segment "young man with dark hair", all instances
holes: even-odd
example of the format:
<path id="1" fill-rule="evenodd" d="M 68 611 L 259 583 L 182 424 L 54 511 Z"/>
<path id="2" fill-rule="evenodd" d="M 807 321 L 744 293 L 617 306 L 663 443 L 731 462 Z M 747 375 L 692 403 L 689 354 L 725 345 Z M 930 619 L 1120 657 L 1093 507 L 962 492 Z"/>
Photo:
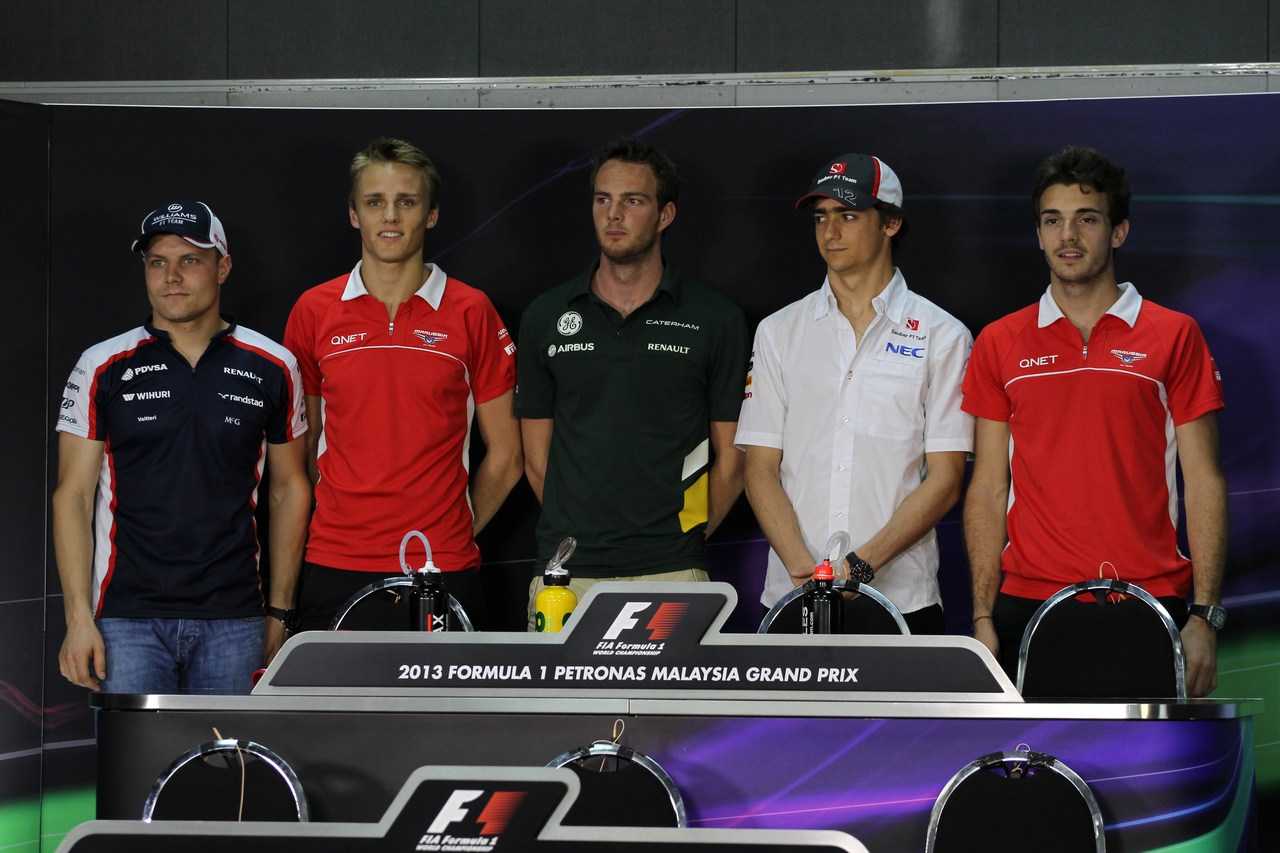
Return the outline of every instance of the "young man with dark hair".
<path id="1" fill-rule="evenodd" d="M 1219 463 L 1217 413 L 1223 406 L 1220 378 L 1196 321 L 1143 299 L 1131 283 L 1117 283 L 1113 257 L 1129 235 L 1129 189 L 1122 171 L 1093 149 L 1071 147 L 1048 158 L 1037 173 L 1032 192 L 1039 243 L 1050 269 L 1050 285 L 1037 303 L 986 326 L 976 343 L 964 382 L 964 409 L 978 418 L 974 471 L 965 506 L 965 529 L 973 582 L 974 636 L 990 648 L 1011 675 L 1016 672 L 1019 643 L 1026 625 L 1041 602 L 1063 587 L 1091 578 L 1114 577 L 1137 584 L 1161 600 L 1182 629 L 1189 696 L 1206 696 L 1216 685 L 1216 631 L 1226 623 L 1220 599 L 1228 525 L 1226 487 Z M 1175 458 L 1183 472 L 1190 559 L 1179 551 Z"/>
<path id="2" fill-rule="evenodd" d="M 637 139 L 616 142 L 599 154 L 592 175 L 592 209 L 600 256 L 583 275 L 536 298 L 522 318 L 517 411 L 522 420 L 527 478 L 543 507 L 537 530 L 537 563 L 544 564 L 564 536 L 574 535 L 579 542 L 571 564 L 574 591 L 580 595 L 598 579 L 707 580 L 705 541 L 741 493 L 741 454 L 732 444 L 746 362 L 746 328 L 743 314 L 729 299 L 696 283 L 664 263 L 660 239 L 675 218 L 679 181 L 675 166 L 662 152 Z M 530 588 L 530 626 L 533 622 L 533 599 L 542 580 L 538 576 Z"/>
<path id="3" fill-rule="evenodd" d="M 838 570 L 883 592 L 902 611 L 912 633 L 943 633 L 944 623 L 938 579 L 939 552 L 933 526 L 959 499 L 965 460 L 973 441 L 972 419 L 959 410 L 959 386 L 972 339 L 962 323 L 908 288 L 893 259 L 893 243 L 903 232 L 902 187 L 895 173 L 879 158 L 849 153 L 824 165 L 795 206 L 811 210 L 816 242 L 828 269 L 823 287 L 765 319 L 758 328 L 736 442 L 746 450 L 746 492 L 771 547 L 761 602 L 767 608 L 812 576 L 819 551 L 834 532 L 848 532 L 853 548 Z"/>
<path id="4" fill-rule="evenodd" d="M 220 292 L 232 266 L 223 226 L 206 204 L 182 200 L 157 209 L 146 217 L 132 249 L 141 253 L 152 315 L 145 325 L 87 349 L 66 383 L 59 420 L 59 471 L 53 506 L 55 552 L 63 588 L 67 633 L 59 657 L 62 675 L 79 686 L 126 693 L 248 693 L 253 672 L 270 661 L 285 639 L 285 621 L 292 604 L 311 499 L 306 472 L 302 391 L 295 358 L 283 347 L 220 313 Z M 254 512 L 264 453 L 269 476 L 271 584 L 267 603 L 261 588 Z"/>
<path id="5" fill-rule="evenodd" d="M 400 572 L 399 547 L 407 531 L 419 530 L 426 536 L 447 588 L 477 625 L 484 626 L 486 608 L 478 575 L 480 556 L 474 537 L 493 516 L 519 478 L 523 465 L 518 422 L 512 411 L 515 345 L 487 296 L 424 261 L 425 233 L 437 224 L 439 176 L 427 155 L 406 141 L 379 138 L 353 158 L 349 220 L 361 235 L 362 257 L 351 272 L 304 292 L 289 317 L 285 342 L 299 358 L 314 437 L 309 439 L 316 500 L 303 571 L 300 605 L 302 629 L 327 629 L 341 604 L 368 584 Z M 469 447 L 473 418 L 486 450 L 475 471 L 469 470 Z M 420 549 L 407 556 L 416 569 L 427 559 Z"/>

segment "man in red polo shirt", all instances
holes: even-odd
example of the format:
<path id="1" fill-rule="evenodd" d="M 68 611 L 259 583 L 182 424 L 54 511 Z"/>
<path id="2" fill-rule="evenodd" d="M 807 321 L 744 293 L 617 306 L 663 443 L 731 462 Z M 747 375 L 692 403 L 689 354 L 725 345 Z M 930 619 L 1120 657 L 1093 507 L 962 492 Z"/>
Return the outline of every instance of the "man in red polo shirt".
<path id="1" fill-rule="evenodd" d="M 1220 378 L 1199 327 L 1192 318 L 1144 300 L 1131 283 L 1116 283 L 1113 254 L 1127 238 L 1130 191 L 1123 173 L 1093 149 L 1067 148 L 1043 162 L 1032 189 L 1039 243 L 1050 268 L 1050 287 L 1037 303 L 986 326 L 977 339 L 963 384 L 963 409 L 977 417 L 974 472 L 965 504 L 964 523 L 973 583 L 974 636 L 990 648 L 1011 675 L 1016 671 L 1019 642 L 1028 621 L 1041 602 L 1063 587 L 1089 578 L 1114 577 L 1136 583 L 1161 600 L 1182 629 L 1189 696 L 1208 695 L 1216 685 L 1216 632 L 1226 621 L 1220 598 L 1228 528 L 1226 488 L 1219 461 L 1217 413 L 1223 406 Z M 1182 554 L 1177 543 L 1178 510 L 1175 459 L 1183 472 L 1190 556 Z"/>
<path id="2" fill-rule="evenodd" d="M 352 160 L 349 219 L 361 235 L 362 258 L 351 272 L 304 292 L 290 315 L 284 343 L 298 357 L 312 431 L 308 433 L 316 500 L 304 564 L 299 605 L 302 629 L 327 629 L 338 608 L 365 585 L 400 572 L 399 547 L 406 532 L 417 529 L 426 535 L 446 586 L 479 627 L 484 623 L 484 601 L 478 578 L 479 553 L 474 536 L 490 520 L 521 475 L 523 460 L 518 420 L 514 417 L 515 345 L 487 296 L 424 261 L 424 236 L 438 221 L 439 174 L 423 151 L 399 139 L 375 140 Z M 469 445 L 473 418 L 486 449 L 475 471 L 469 470 Z M 416 569 L 426 558 L 419 547 L 406 557 Z"/>

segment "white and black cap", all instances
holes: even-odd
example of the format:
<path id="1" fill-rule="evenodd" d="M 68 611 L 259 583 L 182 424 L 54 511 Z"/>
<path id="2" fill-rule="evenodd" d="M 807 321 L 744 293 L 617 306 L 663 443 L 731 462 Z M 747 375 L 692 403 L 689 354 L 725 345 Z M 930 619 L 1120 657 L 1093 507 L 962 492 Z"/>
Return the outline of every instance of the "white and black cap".
<path id="1" fill-rule="evenodd" d="M 837 158 L 824 165 L 815 176 L 807 193 L 796 202 L 797 208 L 813 203 L 816 198 L 830 198 L 851 209 L 865 209 L 873 207 L 879 201 L 901 208 L 903 201 L 903 192 L 901 183 L 896 174 L 889 166 L 877 157 L 851 153 Z"/>
<path id="2" fill-rule="evenodd" d="M 140 235 L 133 241 L 132 251 L 143 252 L 153 237 L 163 234 L 172 234 L 181 237 L 194 246 L 201 248 L 216 248 L 222 256 L 229 256 L 228 245 L 222 223 L 206 203 L 195 201 L 177 201 L 152 211 L 143 219 Z"/>

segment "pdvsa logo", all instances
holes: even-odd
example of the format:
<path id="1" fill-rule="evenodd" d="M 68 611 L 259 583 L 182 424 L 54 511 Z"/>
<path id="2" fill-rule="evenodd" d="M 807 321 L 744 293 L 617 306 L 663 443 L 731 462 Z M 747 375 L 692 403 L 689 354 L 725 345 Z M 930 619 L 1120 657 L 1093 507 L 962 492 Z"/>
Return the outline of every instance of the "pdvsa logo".
<path id="1" fill-rule="evenodd" d="M 415 849 L 427 853 L 440 853 L 444 851 L 490 851 L 494 850 L 526 795 L 525 791 L 494 791 L 490 793 L 482 789 L 457 789 L 452 792 L 421 837 Z"/>
<path id="2" fill-rule="evenodd" d="M 122 381 L 130 381 L 134 376 L 156 371 L 163 371 L 168 369 L 167 364 L 162 364 L 145 365 L 141 365 L 135 368 L 127 368 L 122 375 Z"/>

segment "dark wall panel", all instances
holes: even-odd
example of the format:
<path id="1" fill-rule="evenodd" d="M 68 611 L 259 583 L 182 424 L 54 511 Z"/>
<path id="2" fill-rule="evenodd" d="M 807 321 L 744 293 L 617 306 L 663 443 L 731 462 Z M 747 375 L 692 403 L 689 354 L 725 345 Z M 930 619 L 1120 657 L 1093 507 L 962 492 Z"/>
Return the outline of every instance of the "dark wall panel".
<path id="1" fill-rule="evenodd" d="M 1268 51 L 1267 60 L 1273 62 L 1280 61 L 1280 0 L 1269 0 L 1267 17 L 1268 21 Z"/>
<path id="2" fill-rule="evenodd" d="M 478 74 L 480 0 L 388 0 L 376 4 L 352 3 L 347 0 L 283 0 L 267 3 L 250 0 L 229 0 L 228 76 L 233 79 L 413 77 L 472 77 Z"/>
<path id="3" fill-rule="evenodd" d="M 172 3 L 161 0 L 141 0 L 127 4 L 97 3 L 84 0 L 50 0 L 40 3 L 14 0 L 5 3 L 0 23 L 0 79 L 26 81 L 149 80 L 223 79 L 227 78 L 227 0 L 198 3 Z"/>
<path id="4" fill-rule="evenodd" d="M 999 65 L 1007 66 L 1226 63 L 1267 61 L 1267 25 L 1268 0 L 1234 0 L 1228 3 L 1207 3 L 1200 0 L 1081 0 L 1068 6 L 1049 0 L 1001 0 L 999 8 Z"/>
<path id="5" fill-rule="evenodd" d="M 481 0 L 481 76 L 682 74 L 734 72 L 735 0 L 609 0 L 543 0 L 533 3 L 522 0 Z"/>
<path id="6" fill-rule="evenodd" d="M 45 535 L 45 449 L 61 388 L 49 388 L 44 355 L 48 339 L 45 319 L 48 294 L 48 136 L 49 108 L 0 101 L 0 181 L 10 202 L 0 206 L 0 255 L 6 262 L 8 333 L 0 337 L 0 364 L 6 365 L 5 377 L 14 383 L 0 423 L 0 470 L 4 471 L 0 499 L 0 517 L 5 520 L 0 537 L 0 602 L 37 599 L 45 594 L 44 574 L 30 569 L 44 563 Z M 29 642 L 39 643 L 41 626 L 36 622 Z"/>
<path id="7" fill-rule="evenodd" d="M 772 0 L 738 0 L 737 71 L 764 73 L 786 71 L 984 67 L 996 65 L 997 0 L 971 0 L 962 4 L 951 0 L 903 0 L 893 3 L 779 3 Z"/>

